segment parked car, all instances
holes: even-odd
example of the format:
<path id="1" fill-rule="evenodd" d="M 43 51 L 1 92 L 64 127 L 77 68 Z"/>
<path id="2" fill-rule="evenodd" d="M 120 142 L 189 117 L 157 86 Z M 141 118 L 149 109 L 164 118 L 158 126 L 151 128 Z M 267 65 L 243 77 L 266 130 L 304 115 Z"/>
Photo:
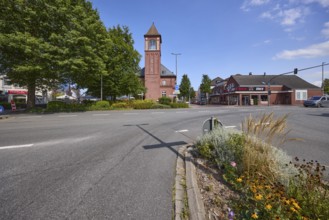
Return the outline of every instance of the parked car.
<path id="1" fill-rule="evenodd" d="M 329 96 L 327 95 L 323 96 L 313 96 L 307 100 L 305 100 L 303 104 L 304 104 L 305 107 L 310 107 L 308 106 L 317 107 L 329 107 Z"/>

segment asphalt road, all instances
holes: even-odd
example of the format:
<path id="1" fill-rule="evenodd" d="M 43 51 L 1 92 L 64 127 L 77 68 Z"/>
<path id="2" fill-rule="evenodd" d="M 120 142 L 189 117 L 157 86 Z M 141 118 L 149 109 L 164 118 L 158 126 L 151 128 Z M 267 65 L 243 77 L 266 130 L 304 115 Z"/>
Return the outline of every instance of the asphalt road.
<path id="1" fill-rule="evenodd" d="M 289 113 L 288 124 L 292 130 L 288 137 L 303 138 L 303 141 L 288 142 L 281 147 L 291 155 L 311 160 L 318 160 L 325 165 L 329 165 L 329 109 L 320 108 L 284 107 L 208 107 L 198 106 L 191 109 L 166 110 L 88 112 L 82 113 L 39 115 L 19 115 L 0 121 L 0 219 L 172 219 L 172 195 L 177 149 L 182 145 L 193 142 L 202 132 L 202 123 L 211 116 L 219 118 L 226 126 L 239 128 L 242 120 L 250 114 L 257 115 L 266 112 L 274 112 L 276 116 Z"/>

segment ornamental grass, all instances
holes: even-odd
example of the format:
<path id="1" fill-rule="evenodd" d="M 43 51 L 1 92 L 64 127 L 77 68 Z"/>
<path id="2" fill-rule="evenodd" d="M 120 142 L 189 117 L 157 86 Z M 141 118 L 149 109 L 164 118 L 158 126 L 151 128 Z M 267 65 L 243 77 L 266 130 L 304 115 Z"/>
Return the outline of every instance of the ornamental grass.
<path id="1" fill-rule="evenodd" d="M 199 153 L 212 162 L 216 163 L 223 172 L 223 178 L 239 195 L 239 199 L 232 199 L 229 205 L 230 209 L 230 215 L 227 219 L 329 219 L 329 184 L 323 179 L 329 179 L 325 175 L 326 167 L 315 161 L 309 161 L 301 160 L 296 157 L 294 160 L 277 147 L 287 141 L 297 140 L 287 138 L 288 131 L 286 122 L 288 115 L 275 118 L 273 114 L 264 114 L 257 117 L 247 117 L 242 124 L 242 132 L 223 129 L 217 129 L 197 140 L 196 147 Z"/>

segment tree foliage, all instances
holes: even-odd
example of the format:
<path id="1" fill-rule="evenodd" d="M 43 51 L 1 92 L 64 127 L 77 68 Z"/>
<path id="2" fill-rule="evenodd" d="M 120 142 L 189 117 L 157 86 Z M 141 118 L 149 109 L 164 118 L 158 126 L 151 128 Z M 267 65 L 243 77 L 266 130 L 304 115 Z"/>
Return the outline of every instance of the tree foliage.
<path id="1" fill-rule="evenodd" d="M 211 80 L 208 75 L 204 74 L 203 73 L 202 80 L 202 81 L 200 85 L 200 91 L 203 93 L 210 93 L 211 91 Z"/>
<path id="2" fill-rule="evenodd" d="M 324 92 L 325 94 L 329 94 L 329 79 L 325 78 L 327 79 L 324 79 L 324 86 L 323 84 Z"/>
<path id="3" fill-rule="evenodd" d="M 104 81 L 104 95 L 116 96 L 123 94 L 137 92 L 143 89 L 138 79 L 134 74 L 139 71 L 138 63 L 141 57 L 133 47 L 133 39 L 127 27 L 115 27 L 107 31 L 100 19 L 97 11 L 92 8 L 91 2 L 84 0 L 0 0 L 0 73 L 5 74 L 14 83 L 27 87 L 28 91 L 28 107 L 34 107 L 36 89 L 45 89 L 61 84 L 74 84 L 79 88 L 87 88 L 95 94 L 99 93 L 101 75 Z"/>
<path id="4" fill-rule="evenodd" d="M 128 27 L 124 26 L 122 27 L 118 25 L 118 26 L 109 29 L 107 33 L 110 41 L 110 45 L 107 48 L 106 70 L 106 74 L 103 78 L 103 92 L 104 96 L 111 96 L 115 100 L 117 96 L 124 95 L 135 95 L 142 92 L 145 92 L 145 88 L 143 86 L 139 78 L 136 74 L 140 71 L 139 64 L 141 56 L 138 51 L 134 49 L 134 41 Z M 100 92 L 99 85 L 99 81 L 95 84 L 93 86 L 89 87 L 89 91 L 94 95 L 98 95 Z"/>
<path id="5" fill-rule="evenodd" d="M 185 97 L 188 101 L 188 99 L 190 96 L 190 88 L 191 86 L 190 79 L 189 79 L 187 74 L 184 74 L 182 77 L 181 83 L 179 87 L 180 95 L 180 97 Z"/>

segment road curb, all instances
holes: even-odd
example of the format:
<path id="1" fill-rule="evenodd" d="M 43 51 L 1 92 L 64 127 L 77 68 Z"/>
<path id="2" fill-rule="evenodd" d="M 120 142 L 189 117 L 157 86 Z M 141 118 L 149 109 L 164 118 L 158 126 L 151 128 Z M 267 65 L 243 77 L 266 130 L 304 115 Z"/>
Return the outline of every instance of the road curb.
<path id="1" fill-rule="evenodd" d="M 3 119 L 7 119 L 11 116 L 7 115 L 0 115 L 0 120 Z"/>
<path id="2" fill-rule="evenodd" d="M 193 158 L 190 152 L 189 151 L 190 147 L 185 153 L 186 176 L 187 193 L 190 217 L 191 220 L 204 220 L 205 218 L 205 210 L 204 206 L 200 192 L 197 181 L 196 170 L 195 166 L 193 162 Z"/>
<path id="3" fill-rule="evenodd" d="M 175 201 L 174 219 L 179 220 L 184 219 L 183 216 L 184 209 L 186 209 L 184 201 L 186 199 L 185 197 L 187 194 L 189 217 L 189 219 L 194 220 L 205 220 L 205 211 L 203 202 L 201 196 L 197 181 L 196 170 L 191 153 L 189 151 L 191 145 L 187 145 L 180 148 L 178 152 L 177 162 L 176 166 L 175 189 Z"/>

